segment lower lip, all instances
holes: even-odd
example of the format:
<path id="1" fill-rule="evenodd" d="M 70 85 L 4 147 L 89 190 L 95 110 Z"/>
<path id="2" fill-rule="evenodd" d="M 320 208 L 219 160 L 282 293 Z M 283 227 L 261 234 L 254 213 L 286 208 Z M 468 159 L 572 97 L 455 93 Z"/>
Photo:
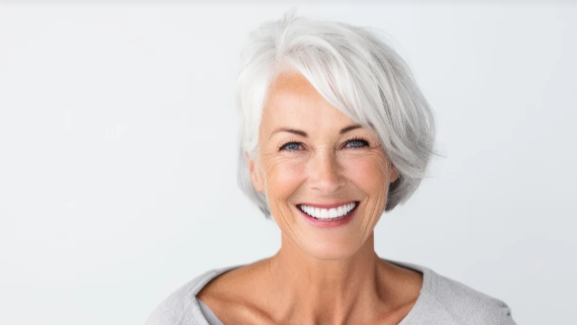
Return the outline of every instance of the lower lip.
<path id="1" fill-rule="evenodd" d="M 327 228 L 328 227 L 337 227 L 349 223 L 356 212 L 360 203 L 357 203 L 355 207 L 346 217 L 334 220 L 322 220 L 316 219 L 310 216 L 297 207 L 296 208 L 305 218 L 309 223 L 317 227 Z"/>

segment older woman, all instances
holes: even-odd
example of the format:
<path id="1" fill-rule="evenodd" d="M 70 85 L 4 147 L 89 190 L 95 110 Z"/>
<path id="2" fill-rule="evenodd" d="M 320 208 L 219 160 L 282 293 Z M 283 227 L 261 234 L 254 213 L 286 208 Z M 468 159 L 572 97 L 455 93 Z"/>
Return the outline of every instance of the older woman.
<path id="1" fill-rule="evenodd" d="M 448 324 L 514 324 L 509 307 L 504 302 L 436 273 L 425 266 L 380 258 L 375 252 L 373 231 L 382 214 L 407 200 L 417 188 L 424 176 L 433 150 L 435 130 L 432 112 L 403 60 L 387 45 L 368 30 L 342 23 L 313 20 L 288 14 L 281 20 L 264 24 L 252 34 L 243 54 L 243 67 L 237 82 L 237 103 L 240 111 L 239 156 L 239 183 L 241 188 L 266 216 L 274 218 L 282 233 L 282 247 L 274 256 L 250 264 L 211 270 L 198 276 L 168 297 L 149 317 L 147 325 L 238 324 Z"/>

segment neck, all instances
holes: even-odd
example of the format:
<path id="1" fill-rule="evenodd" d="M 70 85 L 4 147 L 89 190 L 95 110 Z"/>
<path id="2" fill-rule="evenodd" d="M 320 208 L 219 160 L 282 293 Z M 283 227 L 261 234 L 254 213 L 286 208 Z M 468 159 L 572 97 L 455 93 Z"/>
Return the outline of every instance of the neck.
<path id="1" fill-rule="evenodd" d="M 374 251 L 374 238 L 372 233 L 363 246 L 352 256 L 337 260 L 323 260 L 312 257 L 297 246 L 289 239 L 283 236 L 281 249 L 274 256 L 269 259 L 269 272 L 274 290 L 274 296 L 283 300 L 275 303 L 278 315 L 283 315 L 279 321 L 283 323 L 316 324 L 343 324 L 375 318 L 378 311 L 382 311 L 381 304 L 384 294 L 379 288 L 383 287 L 380 280 L 385 271 L 385 267 L 380 259 Z"/>

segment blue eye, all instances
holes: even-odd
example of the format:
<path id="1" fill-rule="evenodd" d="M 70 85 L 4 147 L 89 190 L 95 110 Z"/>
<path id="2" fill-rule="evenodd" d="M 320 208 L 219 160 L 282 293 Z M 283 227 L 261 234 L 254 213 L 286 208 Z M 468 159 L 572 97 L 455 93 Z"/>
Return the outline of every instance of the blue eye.
<path id="1" fill-rule="evenodd" d="M 279 150 L 286 150 L 291 151 L 298 150 L 298 146 L 300 146 L 300 143 L 298 142 L 289 142 L 287 143 L 286 143 L 279 148 Z"/>
<path id="2" fill-rule="evenodd" d="M 361 148 L 367 146 L 369 146 L 369 144 L 366 140 L 359 138 L 354 138 L 349 140 L 348 140 L 345 146 L 345 147 L 352 148 Z M 301 143 L 299 142 L 292 141 L 284 144 L 278 149 L 280 150 L 293 151 L 297 151 L 300 149 Z M 351 146 L 348 145 L 352 143 L 352 144 L 355 144 Z"/>
<path id="3" fill-rule="evenodd" d="M 364 146 L 368 146 L 368 142 L 364 140 L 359 138 L 354 138 L 356 139 L 352 139 L 347 142 L 347 145 L 351 143 L 356 143 L 361 145 L 353 145 L 352 148 L 360 148 Z"/>

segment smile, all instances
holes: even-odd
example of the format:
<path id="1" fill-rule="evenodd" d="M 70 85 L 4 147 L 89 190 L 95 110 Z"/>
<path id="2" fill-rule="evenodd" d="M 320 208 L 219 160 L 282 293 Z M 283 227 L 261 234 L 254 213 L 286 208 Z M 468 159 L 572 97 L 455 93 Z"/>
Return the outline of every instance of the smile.
<path id="1" fill-rule="evenodd" d="M 296 205 L 297 208 L 307 222 L 312 225 L 318 228 L 332 228 L 344 226 L 349 223 L 350 223 L 359 207 L 360 201 L 354 201 L 354 202 L 331 204 L 319 204 L 305 203 Z"/>
<path id="2" fill-rule="evenodd" d="M 311 205 L 301 204 L 297 205 L 298 208 L 309 216 L 315 219 L 328 221 L 331 220 L 336 220 L 340 219 L 345 218 L 355 209 L 359 202 L 350 202 L 352 203 L 344 204 L 339 206 L 328 208 L 323 208 Z"/>

